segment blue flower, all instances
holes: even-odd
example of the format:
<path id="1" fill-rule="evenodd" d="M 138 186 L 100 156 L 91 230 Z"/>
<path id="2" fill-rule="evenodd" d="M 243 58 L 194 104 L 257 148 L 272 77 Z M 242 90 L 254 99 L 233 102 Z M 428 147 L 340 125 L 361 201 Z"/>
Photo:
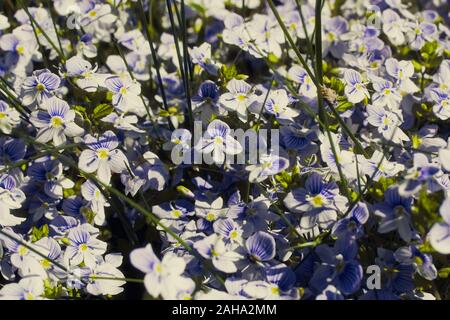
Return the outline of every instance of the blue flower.
<path id="1" fill-rule="evenodd" d="M 347 295 L 353 294 L 355 292 L 360 288 L 361 281 L 363 277 L 363 271 L 359 261 L 355 259 L 357 248 L 355 242 L 349 242 L 346 240 L 338 240 L 333 248 L 326 245 L 321 245 L 316 248 L 316 253 L 320 258 L 322 263 L 315 271 L 310 281 L 310 285 L 316 290 L 320 292 L 324 290 L 330 284 L 334 285 L 342 294 Z"/>
<path id="2" fill-rule="evenodd" d="M 20 139 L 0 138 L 0 168 L 10 164 L 15 163 L 23 159 L 25 156 L 27 148 L 24 141 Z"/>
<path id="3" fill-rule="evenodd" d="M 74 183 L 63 175 L 63 167 L 62 163 L 56 160 L 51 161 L 36 162 L 28 168 L 27 174 L 37 182 L 44 184 L 44 190 L 47 195 L 56 199 L 62 199 L 63 195 L 63 189 L 69 189 L 73 187 Z"/>
<path id="4" fill-rule="evenodd" d="M 431 244 L 435 250 L 443 254 L 450 254 L 450 197 L 447 196 L 445 200 L 442 204 L 439 211 L 443 221 L 435 223 L 430 230 L 428 236 Z"/>
<path id="5" fill-rule="evenodd" d="M 25 194 L 17 187 L 15 179 L 13 177 L 6 174 L 0 174 L 0 225 L 5 226 L 14 226 L 19 224 L 25 220 L 24 218 L 20 218 L 12 215 L 10 212 L 11 209 L 17 209 L 21 208 L 22 204 L 26 198 Z"/>
<path id="6" fill-rule="evenodd" d="M 20 123 L 21 119 L 20 120 L 20 115 L 16 110 L 12 108 L 5 102 L 1 100 L 0 101 L 0 131 L 1 131 L 6 134 L 10 134 L 13 128 L 14 128 Z"/>
<path id="7" fill-rule="evenodd" d="M 43 69 L 41 70 L 37 70 L 33 72 L 33 75 L 25 79 L 22 85 L 22 91 L 21 95 L 22 99 L 22 103 L 26 106 L 30 106 L 37 102 L 39 104 L 43 103 L 48 99 L 52 97 L 55 91 L 59 88 L 61 80 L 58 76 L 52 73 L 47 69 Z"/>
<path id="8" fill-rule="evenodd" d="M 344 79 L 346 82 L 345 93 L 350 103 L 358 103 L 362 101 L 366 98 L 370 98 L 370 95 L 362 80 L 360 73 L 356 71 L 351 69 L 347 69 L 344 73 Z"/>
<path id="9" fill-rule="evenodd" d="M 206 132 L 203 137 L 195 147 L 195 149 L 204 154 L 212 154 L 212 159 L 214 163 L 218 165 L 223 164 L 226 158 L 226 155 L 229 155 L 233 156 L 242 152 L 243 149 L 240 143 L 231 136 L 231 132 L 230 128 L 227 124 L 220 120 L 215 120 L 209 124 Z"/>
<path id="10" fill-rule="evenodd" d="M 318 225 L 322 228 L 329 228 L 336 221 L 338 206 L 342 206 L 342 203 L 346 203 L 345 198 L 338 194 L 339 190 L 335 182 L 324 183 L 321 176 L 316 173 L 312 173 L 305 182 L 305 188 L 299 188 L 292 191 L 286 196 L 283 202 L 288 209 L 295 213 L 302 213 L 300 224 L 301 228 L 310 229 L 317 225 Z"/>
<path id="11" fill-rule="evenodd" d="M 75 137 L 82 135 L 85 131 L 75 123 L 75 112 L 71 110 L 67 102 L 55 97 L 46 100 L 44 104 L 47 111 L 39 110 L 33 112 L 30 119 L 34 126 L 39 129 L 36 139 L 37 142 L 45 143 L 52 140 L 55 146 L 61 145 L 66 142 L 66 136 Z"/>
<path id="12" fill-rule="evenodd" d="M 97 139 L 90 135 L 85 136 L 85 143 L 89 149 L 84 150 L 79 157 L 78 165 L 80 169 L 89 173 L 97 172 L 98 178 L 105 183 L 109 183 L 111 178 L 111 172 L 119 173 L 125 170 L 128 164 L 128 160 L 121 150 L 116 149 L 119 144 L 117 137 L 112 131 L 107 131 L 102 136 Z"/>
<path id="13" fill-rule="evenodd" d="M 248 238 L 245 243 L 246 248 L 250 259 L 257 262 L 266 262 L 271 260 L 275 257 L 276 251 L 276 246 L 275 239 L 269 234 L 265 232 L 259 231 Z"/>
<path id="14" fill-rule="evenodd" d="M 364 229 L 363 227 L 369 218 L 369 211 L 366 204 L 362 202 L 357 202 L 350 212 L 346 217 L 337 221 L 333 226 L 331 234 L 338 238 L 342 238 L 351 240 L 353 239 L 357 239 L 364 235 Z"/>
<path id="15" fill-rule="evenodd" d="M 82 226 L 70 229 L 67 238 L 69 244 L 66 249 L 64 255 L 64 260 L 68 265 L 73 266 L 77 266 L 83 262 L 85 263 L 85 265 L 91 268 L 95 267 L 97 263 L 97 257 L 105 253 L 107 245 L 106 243 L 97 239 L 87 231 L 87 229 Z"/>

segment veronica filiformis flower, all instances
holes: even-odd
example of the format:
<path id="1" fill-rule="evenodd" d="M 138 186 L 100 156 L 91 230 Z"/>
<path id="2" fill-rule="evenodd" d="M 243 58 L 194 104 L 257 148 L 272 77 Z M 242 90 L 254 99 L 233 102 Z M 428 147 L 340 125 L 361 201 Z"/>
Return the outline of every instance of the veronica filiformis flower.
<path id="1" fill-rule="evenodd" d="M 14 109 L 10 107 L 7 103 L 2 100 L 0 100 L 0 131 L 6 134 L 10 134 L 13 128 L 20 124 L 20 114 Z"/>
<path id="2" fill-rule="evenodd" d="M 68 245 L 65 251 L 64 256 L 64 260 L 68 265 L 73 266 L 77 266 L 83 262 L 87 266 L 91 268 L 95 267 L 97 263 L 97 257 L 105 253 L 107 245 L 106 243 L 100 240 L 96 239 L 96 236 L 90 234 L 90 233 L 87 229 L 80 226 L 81 227 L 74 228 L 70 230 L 67 236 Z"/>
<path id="3" fill-rule="evenodd" d="M 44 104 L 45 110 L 37 110 L 32 113 L 30 120 L 34 125 L 39 130 L 36 139 L 37 142 L 46 143 L 49 141 L 53 141 L 54 145 L 58 146 L 66 142 L 66 136 L 71 137 L 76 137 L 82 135 L 85 131 L 75 123 L 75 112 L 71 110 L 67 102 L 56 97 L 47 100 Z"/>
<path id="4" fill-rule="evenodd" d="M 228 92 L 221 95 L 219 100 L 221 104 L 223 104 L 226 109 L 230 111 L 236 111 L 239 119 L 243 122 L 247 122 L 247 110 L 255 101 L 256 96 L 251 92 L 252 88 L 249 84 L 242 80 L 233 79 L 228 82 L 227 87 Z"/>
<path id="5" fill-rule="evenodd" d="M 347 201 L 345 198 L 339 194 L 339 189 L 335 182 L 325 183 L 320 175 L 316 173 L 312 173 L 305 182 L 305 187 L 296 189 L 287 194 L 283 202 L 290 211 L 296 213 L 301 213 L 300 226 L 305 229 L 310 229 L 317 225 L 318 225 L 322 228 L 329 228 L 337 220 L 337 211 L 343 209 Z"/>
<path id="6" fill-rule="evenodd" d="M 370 97 L 369 93 L 365 85 L 359 72 L 351 69 L 347 69 L 344 73 L 344 79 L 346 83 L 345 89 L 345 93 L 347 97 L 349 102 L 354 103 L 359 103 L 365 99 Z"/>
<path id="7" fill-rule="evenodd" d="M 128 160 L 125 155 L 121 150 L 117 149 L 119 142 L 115 134 L 111 131 L 108 131 L 98 138 L 94 138 L 92 135 L 87 135 L 84 142 L 89 149 L 84 150 L 79 157 L 78 165 L 81 170 L 90 173 L 97 172 L 97 176 L 101 182 L 109 184 L 111 177 L 111 173 L 120 173 L 125 170 L 128 164 Z"/>
<path id="8" fill-rule="evenodd" d="M 15 179 L 13 177 L 6 174 L 1 174 L 0 177 L 0 225 L 5 226 L 14 226 L 19 224 L 25 220 L 25 218 L 20 218 L 12 215 L 10 212 L 11 209 L 17 209 L 21 208 L 22 204 L 26 198 L 25 194 L 17 187 Z"/>
<path id="9" fill-rule="evenodd" d="M 186 263 L 182 258 L 178 257 L 173 253 L 166 253 L 161 260 L 156 256 L 150 244 L 146 246 L 147 247 L 135 249 L 131 252 L 130 257 L 131 264 L 136 268 L 145 273 L 144 284 L 149 294 L 155 298 L 161 295 L 165 299 L 175 299 L 180 291 L 188 291 L 192 292 L 195 288 L 195 284 L 193 280 L 182 275 L 186 267 Z"/>
<path id="10" fill-rule="evenodd" d="M 50 98 L 54 95 L 55 90 L 59 88 L 61 80 L 58 76 L 52 73 L 47 69 L 43 69 L 41 70 L 37 70 L 33 72 L 32 76 L 26 78 L 22 84 L 22 90 L 21 94 L 22 102 L 25 106 L 30 106 L 36 103 L 40 104 L 44 102 Z"/>
<path id="11" fill-rule="evenodd" d="M 243 149 L 240 143 L 231 136 L 231 131 L 229 126 L 224 122 L 220 120 L 215 120 L 209 124 L 207 129 L 203 137 L 195 147 L 195 149 L 204 154 L 212 154 L 212 159 L 214 163 L 219 165 L 224 163 L 227 155 L 233 156 L 241 153 Z"/>

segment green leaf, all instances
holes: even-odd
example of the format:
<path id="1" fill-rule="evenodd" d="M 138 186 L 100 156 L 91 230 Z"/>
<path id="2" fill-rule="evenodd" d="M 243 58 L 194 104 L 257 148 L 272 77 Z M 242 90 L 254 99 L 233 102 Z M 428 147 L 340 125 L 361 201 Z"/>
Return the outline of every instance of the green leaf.
<path id="1" fill-rule="evenodd" d="M 337 107 L 336 108 L 337 111 L 340 112 L 344 112 L 352 108 L 353 106 L 353 104 L 352 103 L 347 101 L 342 101 L 344 102 L 339 103 Z"/>
<path id="2" fill-rule="evenodd" d="M 432 42 L 427 42 L 420 50 L 421 54 L 426 54 L 427 56 L 431 56 L 435 54 L 439 46 L 436 40 Z"/>
<path id="3" fill-rule="evenodd" d="M 187 3 L 187 5 L 196 11 L 201 15 L 204 16 L 206 15 L 206 11 L 204 7 L 198 4 L 191 1 Z"/>
<path id="4" fill-rule="evenodd" d="M 113 108 L 111 105 L 107 104 L 100 104 L 94 108 L 93 113 L 93 118 L 97 120 L 102 118 L 112 113 L 114 109 Z"/>
<path id="5" fill-rule="evenodd" d="M 443 268 L 438 271 L 438 276 L 441 278 L 448 278 L 448 277 L 450 273 L 450 267 L 445 267 L 447 268 Z"/>
<path id="6" fill-rule="evenodd" d="M 42 228 L 33 227 L 31 236 L 32 242 L 35 242 L 43 238 L 47 237 L 49 233 L 49 229 L 47 224 L 46 224 L 41 227 Z"/>
<path id="7" fill-rule="evenodd" d="M 344 83 L 339 79 L 336 77 L 332 77 L 330 81 L 330 86 L 337 94 L 342 95 L 343 95 L 345 87 Z"/>

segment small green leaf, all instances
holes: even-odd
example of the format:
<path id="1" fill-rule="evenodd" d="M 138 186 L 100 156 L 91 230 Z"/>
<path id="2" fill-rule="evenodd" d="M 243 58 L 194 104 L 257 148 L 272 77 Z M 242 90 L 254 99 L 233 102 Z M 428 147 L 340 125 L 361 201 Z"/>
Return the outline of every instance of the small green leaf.
<path id="1" fill-rule="evenodd" d="M 49 233 L 49 229 L 47 224 L 44 225 L 40 227 L 42 228 L 33 227 L 31 236 L 32 242 L 35 242 L 43 238 L 47 237 Z"/>
<path id="2" fill-rule="evenodd" d="M 445 267 L 447 268 L 443 268 L 438 271 L 438 276 L 441 278 L 448 278 L 448 277 L 450 273 L 450 267 Z"/>
<path id="3" fill-rule="evenodd" d="M 114 109 L 113 108 L 111 105 L 107 104 L 99 104 L 99 105 L 95 107 L 93 111 L 93 115 L 94 119 L 100 119 L 112 113 Z"/>

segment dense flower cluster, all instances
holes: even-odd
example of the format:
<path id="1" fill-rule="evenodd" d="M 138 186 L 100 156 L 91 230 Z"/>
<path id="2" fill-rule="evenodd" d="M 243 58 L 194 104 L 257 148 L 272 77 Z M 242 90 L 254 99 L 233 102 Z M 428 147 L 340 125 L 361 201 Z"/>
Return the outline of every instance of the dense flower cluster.
<path id="1" fill-rule="evenodd" d="M 450 5 L 448 1 L 354 0 L 341 1 L 299 0 L 176 0 L 156 1 L 134 0 L 57 0 L 49 1 L 3 1 L 0 5 L 0 207 L 1 299 L 74 299 L 143 296 L 168 299 L 449 299 L 450 209 Z M 127 282 L 141 282 L 141 291 Z M 253 142 L 248 132 L 259 135 Z"/>

